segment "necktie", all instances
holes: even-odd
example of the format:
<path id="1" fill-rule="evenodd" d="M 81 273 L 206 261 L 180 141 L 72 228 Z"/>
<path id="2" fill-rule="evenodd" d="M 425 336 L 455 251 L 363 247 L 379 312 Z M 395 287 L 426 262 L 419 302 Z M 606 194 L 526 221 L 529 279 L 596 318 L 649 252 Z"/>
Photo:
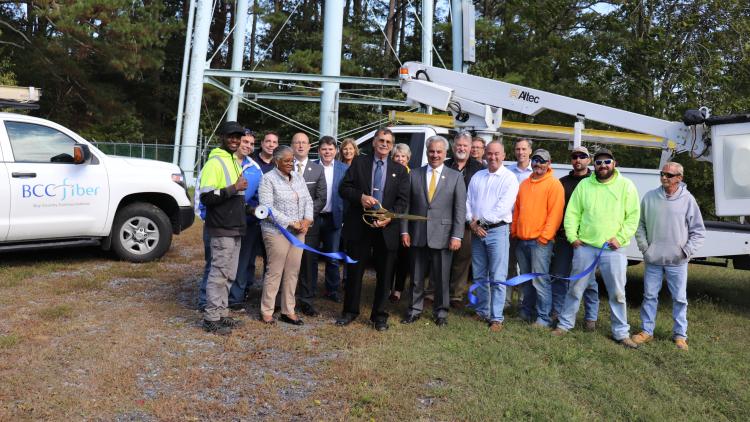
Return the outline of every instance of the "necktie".
<path id="1" fill-rule="evenodd" d="M 303 171 L 303 167 L 302 163 L 297 162 L 297 170 L 298 174 L 302 175 Z"/>
<path id="2" fill-rule="evenodd" d="M 383 195 L 382 188 L 382 180 L 381 182 L 383 171 L 383 160 L 376 160 L 376 168 L 373 175 L 373 196 L 380 202 L 382 202 Z"/>
<path id="3" fill-rule="evenodd" d="M 428 201 L 431 202 L 433 198 L 436 188 L 436 184 L 437 178 L 435 169 L 434 168 L 431 172 L 431 176 L 428 189 Z"/>

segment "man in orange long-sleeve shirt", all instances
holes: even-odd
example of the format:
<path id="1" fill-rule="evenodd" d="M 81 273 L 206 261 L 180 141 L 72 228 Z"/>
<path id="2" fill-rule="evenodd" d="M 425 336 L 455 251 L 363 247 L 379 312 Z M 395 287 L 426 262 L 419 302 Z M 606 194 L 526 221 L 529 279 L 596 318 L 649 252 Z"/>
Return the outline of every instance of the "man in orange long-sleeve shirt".
<path id="1" fill-rule="evenodd" d="M 516 254 L 521 273 L 548 273 L 556 233 L 562 221 L 565 201 L 563 186 L 553 174 L 550 153 L 543 149 L 538 149 L 533 152 L 531 162 L 533 172 L 530 177 L 520 184 L 514 209 L 511 230 L 511 236 L 518 239 Z M 537 277 L 532 280 L 522 284 L 523 296 L 520 313 L 521 318 L 540 327 L 551 327 L 552 294 L 550 280 L 543 277 Z"/>

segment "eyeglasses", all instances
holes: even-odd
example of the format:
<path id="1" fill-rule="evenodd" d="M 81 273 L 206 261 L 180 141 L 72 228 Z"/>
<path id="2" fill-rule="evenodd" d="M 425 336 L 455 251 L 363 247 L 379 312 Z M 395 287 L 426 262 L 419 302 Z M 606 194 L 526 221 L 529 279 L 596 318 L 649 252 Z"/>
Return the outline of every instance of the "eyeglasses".
<path id="1" fill-rule="evenodd" d="M 572 155 L 571 158 L 572 159 L 584 160 L 589 158 L 589 156 L 584 154 L 574 154 L 576 155 Z"/>
<path id="2" fill-rule="evenodd" d="M 533 158 L 532 157 L 531 162 L 533 164 L 545 164 L 549 161 L 541 158 L 535 158 L 537 157 Z"/>
<path id="3" fill-rule="evenodd" d="M 661 171 L 660 174 L 661 177 L 664 177 L 669 179 L 673 178 L 677 176 L 681 176 L 681 174 L 674 174 Z"/>
<path id="4" fill-rule="evenodd" d="M 598 166 L 604 165 L 608 165 L 612 164 L 613 160 L 611 159 L 606 159 L 604 160 L 595 160 L 595 164 Z"/>

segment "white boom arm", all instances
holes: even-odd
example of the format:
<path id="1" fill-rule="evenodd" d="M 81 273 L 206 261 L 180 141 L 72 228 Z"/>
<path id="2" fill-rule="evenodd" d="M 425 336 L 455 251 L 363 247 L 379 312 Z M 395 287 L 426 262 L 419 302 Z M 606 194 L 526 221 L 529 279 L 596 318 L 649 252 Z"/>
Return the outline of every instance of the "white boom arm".
<path id="1" fill-rule="evenodd" d="M 406 62 L 401 70 L 401 88 L 407 96 L 407 100 L 450 112 L 454 117 L 458 126 L 484 132 L 497 132 L 502 122 L 502 109 L 509 110 L 533 116 L 544 110 L 550 110 L 578 117 L 578 121 L 590 120 L 645 134 L 664 138 L 663 150 L 671 152 L 693 152 L 697 155 L 705 150 L 702 125 L 689 127 L 680 122 L 672 122 L 568 97 L 504 82 L 425 65 L 418 62 Z M 699 159 L 710 160 L 710 153 L 704 153 Z M 580 132 L 582 124 L 578 124 L 576 130 Z"/>

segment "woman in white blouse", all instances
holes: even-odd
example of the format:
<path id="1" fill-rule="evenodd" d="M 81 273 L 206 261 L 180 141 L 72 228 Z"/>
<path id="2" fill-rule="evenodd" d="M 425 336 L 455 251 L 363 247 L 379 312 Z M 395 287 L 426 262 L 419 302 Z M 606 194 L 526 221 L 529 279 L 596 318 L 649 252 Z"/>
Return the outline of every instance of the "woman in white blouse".
<path id="1" fill-rule="evenodd" d="M 293 234 L 302 242 L 308 229 L 313 223 L 313 203 L 303 177 L 293 170 L 293 152 L 289 146 L 279 146 L 274 152 L 273 157 L 276 167 L 264 175 L 259 188 L 259 204 L 267 207 L 272 213 L 277 223 Z M 281 321 L 295 325 L 303 325 L 302 321 L 295 313 L 295 293 L 302 254 L 302 249 L 293 246 L 276 227 L 269 217 L 260 223 L 267 254 L 267 265 L 261 300 L 260 315 L 261 320 L 268 324 L 274 323 L 273 315 L 276 296 L 281 287 Z"/>

